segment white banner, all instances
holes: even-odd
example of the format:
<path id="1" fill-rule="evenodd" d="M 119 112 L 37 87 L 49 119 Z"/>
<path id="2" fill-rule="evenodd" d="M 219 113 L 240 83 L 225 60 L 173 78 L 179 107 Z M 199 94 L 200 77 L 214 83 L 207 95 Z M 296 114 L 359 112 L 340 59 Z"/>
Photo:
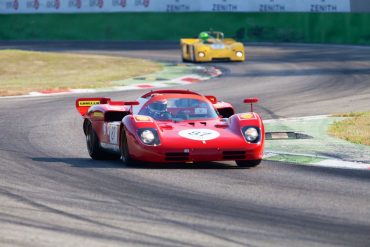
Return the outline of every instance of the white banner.
<path id="1" fill-rule="evenodd" d="M 257 1 L 248 1 L 249 6 L 247 7 L 257 12 L 350 12 L 350 0 L 301 0 L 297 1 L 287 0 L 261 0 Z"/>
<path id="2" fill-rule="evenodd" d="M 247 11 L 248 7 L 250 1 L 230 0 L 213 0 L 211 1 L 201 1 L 201 7 L 202 11 L 221 12 L 253 12 L 251 11 Z"/>
<path id="3" fill-rule="evenodd" d="M 242 1 L 238 0 L 214 0 L 210 1 L 201 1 L 201 11 L 228 12 L 350 12 L 350 0 L 253 0 L 246 0 Z"/>
<path id="4" fill-rule="evenodd" d="M 25 13 L 79 13 L 102 12 L 350 12 L 350 0 L 197 0 L 105 0 L 0 0 L 0 14 Z"/>

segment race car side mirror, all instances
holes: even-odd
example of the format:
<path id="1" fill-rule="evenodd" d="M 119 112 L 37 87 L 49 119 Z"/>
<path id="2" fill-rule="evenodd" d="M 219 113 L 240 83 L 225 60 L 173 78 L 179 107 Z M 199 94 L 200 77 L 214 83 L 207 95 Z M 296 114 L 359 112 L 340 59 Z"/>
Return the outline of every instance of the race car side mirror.
<path id="1" fill-rule="evenodd" d="M 251 108 L 251 110 L 249 111 L 253 112 L 253 103 L 256 103 L 260 100 L 257 98 L 245 98 L 243 102 L 247 104 L 250 104 Z"/>

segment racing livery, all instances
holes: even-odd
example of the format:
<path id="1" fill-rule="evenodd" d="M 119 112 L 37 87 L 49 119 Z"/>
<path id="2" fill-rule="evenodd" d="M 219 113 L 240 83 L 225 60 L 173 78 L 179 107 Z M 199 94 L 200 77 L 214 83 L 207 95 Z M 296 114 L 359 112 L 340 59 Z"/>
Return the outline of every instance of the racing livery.
<path id="1" fill-rule="evenodd" d="M 160 163 L 220 161 L 227 160 L 235 160 L 237 165 L 243 167 L 252 167 L 258 165 L 262 160 L 265 135 L 263 122 L 258 114 L 253 111 L 252 104 L 258 102 L 257 98 L 246 98 L 243 103 L 251 104 L 251 112 L 235 113 L 234 108 L 230 103 L 219 101 L 213 96 L 204 96 L 188 90 L 157 90 L 146 93 L 135 101 L 113 101 L 109 98 L 80 98 L 76 100 L 76 108 L 84 118 L 83 129 L 86 139 L 88 152 L 92 159 L 104 159 L 121 158 L 128 165 L 138 162 L 156 162 Z"/>
<path id="2" fill-rule="evenodd" d="M 198 38 L 189 38 L 181 39 L 180 42 L 182 57 L 182 61 L 203 62 L 207 62 L 220 60 L 229 61 L 239 61 L 241 62 L 245 60 L 245 53 L 243 44 L 234 40 L 230 38 L 224 38 L 224 34 L 222 32 L 211 31 L 207 32 L 201 32 Z"/>

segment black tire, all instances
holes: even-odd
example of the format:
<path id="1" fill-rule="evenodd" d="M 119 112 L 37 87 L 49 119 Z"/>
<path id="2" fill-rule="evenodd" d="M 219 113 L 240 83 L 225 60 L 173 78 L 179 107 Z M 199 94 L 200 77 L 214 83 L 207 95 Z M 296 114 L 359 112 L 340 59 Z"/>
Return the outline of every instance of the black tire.
<path id="1" fill-rule="evenodd" d="M 127 166 L 131 166 L 133 165 L 134 161 L 131 157 L 129 153 L 129 148 L 128 146 L 126 134 L 124 130 L 122 130 L 121 133 L 121 144 L 120 148 L 121 152 L 121 158 L 122 162 L 126 164 Z"/>
<path id="2" fill-rule="evenodd" d="M 88 152 L 91 158 L 95 160 L 110 160 L 119 158 L 119 155 L 114 154 L 106 152 L 101 148 L 100 143 L 98 137 L 91 124 L 90 122 L 87 126 L 86 136 L 86 140 Z"/>
<path id="3" fill-rule="evenodd" d="M 258 166 L 261 162 L 263 160 L 259 159 L 257 160 L 237 160 L 235 161 L 238 167 L 242 167 L 247 168 L 254 167 Z"/>
<path id="4" fill-rule="evenodd" d="M 194 63 L 197 63 L 195 51 L 195 47 L 193 46 L 191 47 L 192 51 L 190 60 Z"/>

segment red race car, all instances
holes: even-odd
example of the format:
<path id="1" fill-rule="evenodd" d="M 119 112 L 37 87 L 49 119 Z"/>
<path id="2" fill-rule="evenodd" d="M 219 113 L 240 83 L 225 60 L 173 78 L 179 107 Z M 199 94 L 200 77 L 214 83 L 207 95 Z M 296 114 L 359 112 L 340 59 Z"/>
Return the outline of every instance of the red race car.
<path id="1" fill-rule="evenodd" d="M 88 152 L 92 159 L 104 159 L 121 158 L 128 165 L 133 164 L 137 161 L 146 162 L 167 163 L 182 162 L 186 163 L 197 162 L 235 160 L 237 165 L 241 167 L 250 167 L 257 166 L 261 161 L 263 154 L 265 136 L 263 123 L 259 115 L 253 111 L 253 104 L 259 100 L 255 98 L 244 99 L 244 103 L 251 104 L 251 112 L 235 114 L 232 104 L 218 101 L 215 96 L 204 96 L 188 90 L 157 90 L 145 94 L 135 101 L 113 101 L 109 98 L 80 98 L 76 100 L 76 107 L 84 119 L 83 128 L 86 138 Z"/>

